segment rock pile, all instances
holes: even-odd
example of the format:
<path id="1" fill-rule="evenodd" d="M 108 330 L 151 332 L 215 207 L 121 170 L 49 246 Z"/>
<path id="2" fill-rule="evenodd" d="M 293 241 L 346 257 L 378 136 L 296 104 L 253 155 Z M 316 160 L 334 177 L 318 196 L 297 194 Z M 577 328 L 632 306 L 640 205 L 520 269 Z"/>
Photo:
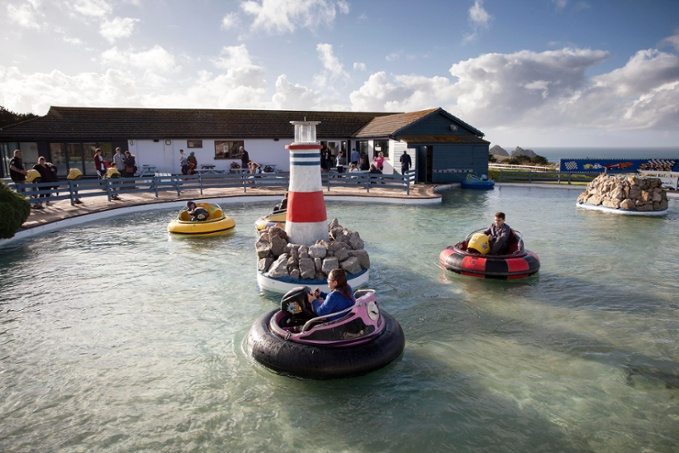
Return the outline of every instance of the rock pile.
<path id="1" fill-rule="evenodd" d="M 341 268 L 352 275 L 370 267 L 370 262 L 368 254 L 364 247 L 364 243 L 357 232 L 353 232 L 341 226 L 336 218 L 328 226 L 328 239 L 318 241 L 310 246 L 290 243 L 285 230 L 277 226 L 273 226 L 261 233 L 255 246 L 258 259 L 258 270 L 270 278 L 279 278 L 288 276 L 297 279 L 325 279 L 330 271 L 336 268 Z"/>
<path id="2" fill-rule="evenodd" d="M 625 176 L 621 175 L 610 175 L 602 174 L 589 183 L 584 192 L 579 195 L 576 203 L 608 207 L 608 208 L 635 211 L 661 211 L 668 208 L 667 194 L 661 187 L 661 182 L 659 178 L 645 177 L 634 175 Z"/>

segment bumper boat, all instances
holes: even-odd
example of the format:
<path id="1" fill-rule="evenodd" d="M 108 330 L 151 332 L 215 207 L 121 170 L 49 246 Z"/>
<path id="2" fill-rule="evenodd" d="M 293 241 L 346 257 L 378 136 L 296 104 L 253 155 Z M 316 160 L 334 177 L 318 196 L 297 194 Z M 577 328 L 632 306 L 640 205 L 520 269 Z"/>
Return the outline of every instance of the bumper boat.
<path id="1" fill-rule="evenodd" d="M 275 212 L 266 216 L 261 217 L 255 221 L 255 225 L 256 231 L 260 232 L 265 230 L 271 226 L 279 226 L 285 228 L 286 219 L 287 211 L 283 210 L 284 211 Z"/>
<path id="2" fill-rule="evenodd" d="M 509 240 L 506 254 L 500 255 L 482 255 L 472 249 L 468 249 L 468 245 L 475 235 L 479 234 L 483 235 L 484 228 L 469 234 L 465 240 L 449 246 L 440 252 L 439 261 L 442 266 L 449 270 L 460 274 L 482 278 L 503 279 L 519 279 L 538 273 L 540 266 L 539 257 L 534 253 L 525 249 L 521 233 L 516 230 L 512 230 L 512 235 Z"/>
<path id="3" fill-rule="evenodd" d="M 167 227 L 167 231 L 174 234 L 183 235 L 200 235 L 204 236 L 209 235 L 220 234 L 232 229 L 235 227 L 235 221 L 231 218 L 225 215 L 219 205 L 208 203 L 196 203 L 196 207 L 203 209 L 208 213 L 204 220 L 192 220 L 189 212 L 185 209 L 179 212 L 178 217 L 170 222 Z"/>
<path id="4" fill-rule="evenodd" d="M 461 182 L 461 187 L 465 189 L 489 190 L 493 190 L 495 182 L 490 179 L 489 180 L 485 174 L 480 177 L 472 174 L 468 174 L 466 178 Z"/>
<path id="5" fill-rule="evenodd" d="M 253 358 L 262 365 L 278 373 L 302 378 L 325 379 L 348 377 L 365 374 L 385 366 L 401 355 L 405 345 L 405 338 L 400 325 L 395 319 L 379 308 L 374 290 L 359 290 L 355 292 L 356 301 L 354 305 L 340 312 L 318 317 L 311 310 L 307 301 L 310 287 L 296 287 L 282 297 L 280 310 L 274 310 L 260 317 L 250 329 L 248 343 Z"/>

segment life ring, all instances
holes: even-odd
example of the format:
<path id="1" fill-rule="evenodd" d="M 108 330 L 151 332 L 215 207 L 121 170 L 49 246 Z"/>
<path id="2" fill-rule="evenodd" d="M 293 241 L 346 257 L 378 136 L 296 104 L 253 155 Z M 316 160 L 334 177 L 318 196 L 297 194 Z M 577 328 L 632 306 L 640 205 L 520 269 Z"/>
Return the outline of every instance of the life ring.
<path id="1" fill-rule="evenodd" d="M 298 343 L 284 339 L 271 332 L 269 325 L 271 318 L 280 310 L 274 310 L 263 315 L 253 324 L 248 337 L 248 344 L 254 359 L 263 365 L 281 374 L 313 379 L 329 379 L 362 375 L 383 367 L 401 355 L 405 345 L 405 337 L 400 325 L 392 316 L 382 310 L 380 311 L 385 323 L 385 328 L 381 335 L 365 343 L 344 347 L 317 346 Z"/>

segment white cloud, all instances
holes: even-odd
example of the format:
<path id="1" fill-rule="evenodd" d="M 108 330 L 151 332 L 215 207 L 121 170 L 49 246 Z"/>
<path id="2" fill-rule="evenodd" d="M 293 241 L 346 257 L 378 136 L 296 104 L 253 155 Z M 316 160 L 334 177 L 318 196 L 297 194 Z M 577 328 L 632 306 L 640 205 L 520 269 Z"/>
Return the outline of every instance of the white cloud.
<path id="1" fill-rule="evenodd" d="M 66 5 L 76 12 L 84 16 L 100 18 L 111 14 L 113 8 L 107 0 L 75 0 L 72 2 L 66 2 L 65 5 Z"/>
<path id="2" fill-rule="evenodd" d="M 473 5 L 469 9 L 468 14 L 470 22 L 475 26 L 487 26 L 491 18 L 487 11 L 483 8 L 483 0 L 475 0 Z"/>
<path id="3" fill-rule="evenodd" d="M 40 5 L 37 3 L 29 2 L 16 6 L 12 4 L 8 4 L 6 9 L 8 18 L 14 23 L 24 28 L 37 29 L 41 29 L 40 16 L 37 7 Z"/>
<path id="4" fill-rule="evenodd" d="M 350 5 L 344 0 L 246 0 L 241 3 L 241 8 L 245 13 L 254 17 L 251 27 L 254 30 L 263 29 L 268 31 L 281 33 L 292 32 L 299 28 L 307 28 L 316 31 L 321 25 L 331 26 L 338 14 L 348 14 Z"/>
<path id="5" fill-rule="evenodd" d="M 453 99 L 452 81 L 445 77 L 429 77 L 409 75 L 403 75 L 389 76 L 384 70 L 370 75 L 365 83 L 357 90 L 350 94 L 351 109 L 357 111 L 412 111 L 452 103 Z"/>
<path id="6" fill-rule="evenodd" d="M 102 53 L 101 58 L 101 63 L 105 66 L 111 66 L 124 69 L 129 69 L 147 71 L 151 73 L 167 73 L 176 71 L 178 69 L 175 57 L 159 45 L 155 46 L 147 50 L 137 52 L 120 50 L 116 47 L 109 49 Z"/>
<path id="7" fill-rule="evenodd" d="M 60 71 L 54 70 L 47 73 L 39 73 L 25 74 L 15 67 L 6 68 L 0 67 L 0 105 L 4 105 L 11 110 L 31 112 L 38 114 L 45 114 L 51 105 L 86 105 L 90 106 L 135 105 L 134 90 L 138 89 L 134 78 L 123 76 L 119 71 L 111 69 L 102 74 L 92 73 L 82 73 L 72 76 L 67 75 Z"/>
<path id="8" fill-rule="evenodd" d="M 62 38 L 64 42 L 68 43 L 69 44 L 76 45 L 78 46 L 83 44 L 83 42 L 78 38 L 77 37 L 63 36 Z"/>
<path id="9" fill-rule="evenodd" d="M 398 52 L 392 52 L 385 56 L 385 60 L 389 62 L 391 62 L 398 61 L 400 58 L 400 53 Z"/>
<path id="10" fill-rule="evenodd" d="M 487 54 L 453 64 L 450 69 L 451 77 L 426 77 L 414 75 L 396 75 L 379 72 L 370 75 L 360 88 L 350 93 L 351 109 L 362 111 L 409 111 L 440 106 L 484 130 L 490 128 L 544 128 L 548 129 L 587 128 L 605 130 L 625 130 L 655 128 L 673 129 L 679 122 L 679 57 L 655 50 L 639 51 L 622 67 L 595 77 L 587 77 L 587 71 L 608 57 L 608 52 L 598 50 L 565 48 L 560 50 L 540 52 L 521 51 L 509 54 Z"/>
<path id="11" fill-rule="evenodd" d="M 552 0 L 555 5 L 556 9 L 560 11 L 565 9 L 568 3 L 568 0 Z"/>
<path id="12" fill-rule="evenodd" d="M 492 18 L 483 6 L 483 0 L 475 0 L 473 4 L 468 11 L 468 19 L 472 27 L 472 31 L 464 35 L 463 40 L 464 43 L 468 43 L 475 40 L 478 36 L 480 30 L 488 27 L 489 23 Z"/>
<path id="13" fill-rule="evenodd" d="M 126 18 L 116 17 L 110 20 L 105 21 L 101 24 L 99 29 L 100 33 L 105 39 L 111 43 L 115 42 L 117 39 L 130 37 L 134 31 L 135 25 L 140 20 L 134 18 L 124 17 Z"/>
<path id="14" fill-rule="evenodd" d="M 667 43 L 674 47 L 675 50 L 679 51 L 679 33 L 675 34 L 675 35 L 668 37 L 663 40 L 663 42 Z"/>
<path id="15" fill-rule="evenodd" d="M 228 30 L 236 26 L 238 22 L 238 17 L 236 13 L 229 13 L 222 18 L 221 28 L 225 30 Z"/>
<path id="16" fill-rule="evenodd" d="M 288 81 L 287 75 L 283 74 L 277 78 L 275 85 L 275 93 L 272 98 L 273 107 L 277 109 L 287 109 L 291 110 L 304 109 L 312 109 L 317 107 L 317 101 L 321 98 L 321 94 L 318 92 L 298 84 L 294 84 Z"/>
<path id="17" fill-rule="evenodd" d="M 365 63 L 361 62 L 354 62 L 353 65 L 353 69 L 357 71 L 366 71 L 367 67 Z"/>

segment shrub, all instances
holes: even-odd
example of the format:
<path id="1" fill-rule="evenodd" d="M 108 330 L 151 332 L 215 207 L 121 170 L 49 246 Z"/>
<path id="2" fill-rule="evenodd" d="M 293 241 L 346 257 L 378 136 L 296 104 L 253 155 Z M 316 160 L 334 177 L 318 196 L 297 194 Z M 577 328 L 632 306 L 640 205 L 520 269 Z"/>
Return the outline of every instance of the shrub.
<path id="1" fill-rule="evenodd" d="M 0 238 L 12 238 L 28 217 L 30 213 L 30 203 L 21 195 L 16 193 L 0 182 Z"/>

